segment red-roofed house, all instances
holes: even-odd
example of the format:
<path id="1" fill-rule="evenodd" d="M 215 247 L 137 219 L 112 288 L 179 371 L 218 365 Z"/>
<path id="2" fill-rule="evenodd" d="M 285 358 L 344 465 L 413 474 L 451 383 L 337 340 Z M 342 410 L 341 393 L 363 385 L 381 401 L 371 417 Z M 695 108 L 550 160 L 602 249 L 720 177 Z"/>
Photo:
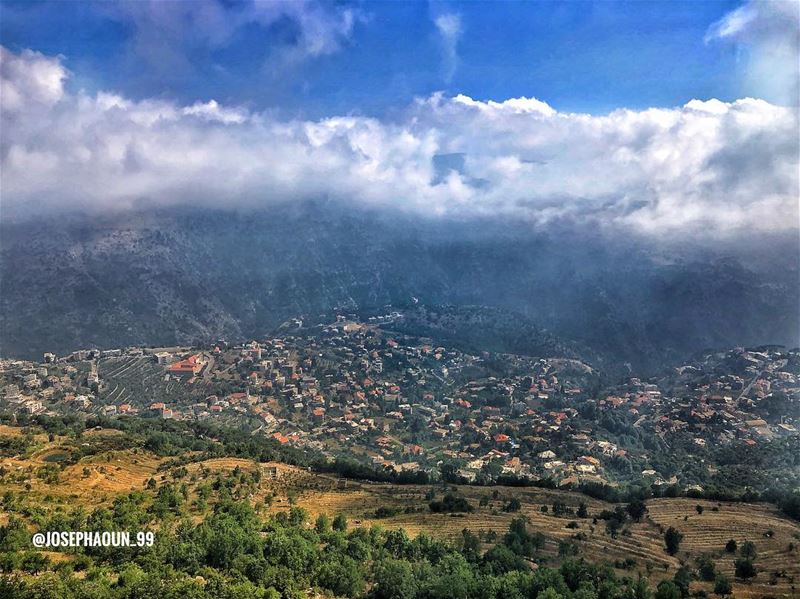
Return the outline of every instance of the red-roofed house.
<path id="1" fill-rule="evenodd" d="M 168 372 L 172 375 L 183 377 L 190 377 L 194 376 L 202 369 L 203 365 L 199 354 L 195 354 L 181 361 L 174 363 L 168 367 Z"/>

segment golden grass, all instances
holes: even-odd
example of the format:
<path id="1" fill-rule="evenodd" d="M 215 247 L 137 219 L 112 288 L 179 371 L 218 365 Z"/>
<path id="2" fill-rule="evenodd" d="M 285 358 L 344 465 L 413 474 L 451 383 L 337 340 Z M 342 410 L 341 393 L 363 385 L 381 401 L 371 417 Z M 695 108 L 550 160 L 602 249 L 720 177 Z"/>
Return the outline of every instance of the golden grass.
<path id="1" fill-rule="evenodd" d="M 592 561 L 637 560 L 634 569 L 617 573 L 631 575 L 641 572 L 653 583 L 673 577 L 681 562 L 693 565 L 698 555 L 709 554 L 719 569 L 733 581 L 736 598 L 793 597 L 792 576 L 800 586 L 800 550 L 788 551 L 790 542 L 800 547 L 800 526 L 769 504 L 722 503 L 682 498 L 648 500 L 649 515 L 640 522 L 628 524 L 615 540 L 606 533 L 604 521 L 593 524 L 592 516 L 614 505 L 567 491 L 530 488 L 461 486 L 456 490 L 470 501 L 476 511 L 458 516 L 429 513 L 425 496 L 431 486 L 413 485 L 404 486 L 343 480 L 331 475 L 315 474 L 301 468 L 276 463 L 260 464 L 248 459 L 218 458 L 186 465 L 190 478 L 204 470 L 227 473 L 238 467 L 247 473 L 259 468 L 263 476 L 257 489 L 246 498 L 263 513 L 289 510 L 289 496 L 314 519 L 319 514 L 346 514 L 351 527 L 380 526 L 387 529 L 403 528 L 412 536 L 423 533 L 442 539 L 456 540 L 465 527 L 475 533 L 495 532 L 502 537 L 514 516 L 527 516 L 530 529 L 541 532 L 549 539 L 542 554 L 548 563 L 558 564 L 558 540 L 568 540 L 578 545 L 581 555 Z M 1 458 L 0 463 L 10 473 L 0 484 L 0 493 L 8 488 L 38 501 L 50 495 L 52 504 L 96 506 L 110 503 L 117 495 L 143 489 L 149 477 L 172 480 L 171 470 L 157 471 L 164 460 L 146 452 L 114 451 L 91 456 L 63 469 L 58 484 L 48 484 L 35 477 L 35 469 L 44 464 L 43 458 L 60 446 L 58 439 L 27 459 Z M 756 563 L 761 573 L 747 585 L 733 579 L 733 556 L 724 552 L 724 544 L 732 538 L 740 544 L 747 539 L 755 543 L 759 554 Z M 575 508 L 582 502 L 587 504 L 590 518 L 559 517 L 541 511 L 542 504 L 551 507 L 556 500 Z M 664 551 L 663 530 L 672 525 L 685 535 L 678 555 L 673 557 Z M 383 519 L 373 518 L 375 509 L 382 506 L 418 510 Z M 513 496 L 523 504 L 519 514 L 503 513 L 502 504 Z M 695 582 L 692 587 L 711 591 L 710 584 Z M 483 496 L 491 498 L 489 506 L 478 506 Z M 275 496 L 270 508 L 266 508 L 266 496 Z M 566 528 L 570 521 L 578 522 L 578 528 Z M 773 572 L 785 572 L 785 576 L 773 579 Z M 586 536 L 583 540 L 572 539 L 577 532 Z M 29 493 L 24 490 L 25 481 L 32 485 Z M 0 524 L 8 518 L 0 512 Z M 703 505 L 702 515 L 694 508 Z M 437 487 L 437 497 L 444 491 Z M 270 476 L 274 467 L 278 475 Z M 198 521 L 202 514 L 193 514 Z M 30 476 L 22 476 L 30 469 Z"/>

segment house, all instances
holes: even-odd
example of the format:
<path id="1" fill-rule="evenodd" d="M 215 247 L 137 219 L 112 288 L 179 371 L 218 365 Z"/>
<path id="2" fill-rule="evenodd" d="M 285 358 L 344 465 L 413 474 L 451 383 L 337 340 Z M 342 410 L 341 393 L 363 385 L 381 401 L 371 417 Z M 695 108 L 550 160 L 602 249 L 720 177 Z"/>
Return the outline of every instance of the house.
<path id="1" fill-rule="evenodd" d="M 24 403 L 24 409 L 27 413 L 32 414 L 37 414 L 44 411 L 45 409 L 40 401 L 29 401 Z"/>
<path id="2" fill-rule="evenodd" d="M 79 408 L 84 409 L 88 408 L 92 405 L 92 401 L 88 397 L 84 395 L 78 395 L 74 400 L 74 405 Z"/>
<path id="3" fill-rule="evenodd" d="M 159 364 L 163 364 L 161 365 L 168 364 L 172 359 L 172 355 L 167 352 L 158 352 L 154 354 L 155 361 Z"/>
<path id="4" fill-rule="evenodd" d="M 195 354 L 185 359 L 170 365 L 168 369 L 169 374 L 180 377 L 192 377 L 199 373 L 204 364 L 201 360 L 200 354 Z"/>

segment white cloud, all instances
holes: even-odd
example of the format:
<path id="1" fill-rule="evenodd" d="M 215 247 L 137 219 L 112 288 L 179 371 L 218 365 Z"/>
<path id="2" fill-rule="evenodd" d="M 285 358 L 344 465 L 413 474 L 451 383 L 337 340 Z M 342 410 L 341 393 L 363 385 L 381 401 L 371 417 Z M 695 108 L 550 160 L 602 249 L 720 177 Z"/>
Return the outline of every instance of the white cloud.
<path id="1" fill-rule="evenodd" d="M 132 27 L 132 49 L 156 71 L 167 73 L 191 70 L 191 54 L 225 47 L 243 27 L 258 25 L 269 28 L 284 20 L 296 26 L 296 36 L 276 50 L 280 53 L 279 59 L 293 62 L 335 53 L 351 35 L 355 24 L 361 17 L 360 12 L 351 7 L 334 5 L 314 0 L 247 0 L 236 3 L 227 3 L 220 0 L 165 1 L 159 0 L 138 0 L 100 5 L 100 9 L 113 18 Z M 257 54 L 264 54 L 268 46 L 265 35 L 264 46 L 251 48 Z"/>
<path id="2" fill-rule="evenodd" d="M 441 39 L 445 72 L 445 78 L 449 82 L 452 78 L 458 65 L 458 54 L 457 49 L 458 43 L 463 33 L 460 15 L 456 13 L 443 13 L 434 18 L 434 23 Z"/>
<path id="3" fill-rule="evenodd" d="M 13 114 L 25 109 L 29 110 L 35 106 L 48 108 L 60 100 L 64 92 L 63 84 L 68 75 L 61 63 L 60 57 L 46 57 L 40 53 L 25 49 L 20 55 L 16 55 L 0 45 L 0 74 L 3 84 L 0 96 L 0 108 L 4 114 Z"/>
<path id="4" fill-rule="evenodd" d="M 730 12 L 710 27 L 705 36 L 706 43 L 725 41 L 733 42 L 745 50 L 748 54 L 745 66 L 748 83 L 752 89 L 782 104 L 797 106 L 800 101 L 800 3 L 795 0 L 750 0 L 738 8 Z"/>
<path id="5" fill-rule="evenodd" d="M 693 100 L 677 108 L 615 111 L 604 116 L 560 112 L 534 97 L 498 102 L 438 94 L 416 101 L 400 119 L 390 122 L 364 117 L 336 117 L 313 121 L 284 121 L 212 101 L 185 106 L 162 100 L 135 101 L 113 94 L 66 93 L 62 84 L 68 74 L 59 60 L 31 52 L 15 54 L 2 50 L 2 69 L 3 111 L 0 145 L 3 211 L 17 212 L 67 209 L 123 210 L 139 206 L 189 205 L 241 208 L 320 197 L 444 217 L 494 215 L 543 224 L 557 220 L 581 221 L 651 236 L 760 234 L 798 229 L 798 122 L 796 111 L 751 98 L 730 102 Z"/>

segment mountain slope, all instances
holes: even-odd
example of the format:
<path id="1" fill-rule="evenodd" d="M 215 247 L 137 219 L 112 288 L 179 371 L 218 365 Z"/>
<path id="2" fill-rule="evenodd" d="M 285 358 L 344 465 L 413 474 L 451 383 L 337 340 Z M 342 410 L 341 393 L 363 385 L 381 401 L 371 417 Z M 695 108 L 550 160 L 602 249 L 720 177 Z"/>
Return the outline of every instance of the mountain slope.
<path id="1" fill-rule="evenodd" d="M 294 315 L 312 317 L 334 309 L 362 309 L 409 303 L 412 297 L 424 304 L 491 306 L 518 313 L 566 339 L 583 343 L 599 354 L 646 370 L 706 347 L 767 343 L 798 344 L 798 310 L 797 259 L 790 254 L 781 265 L 768 269 L 748 265 L 744 259 L 707 253 L 666 254 L 577 229 L 552 229 L 543 233 L 494 221 L 443 223 L 311 205 L 289 206 L 248 214 L 206 211 L 85 219 L 79 217 L 2 225 L 0 333 L 2 355 L 35 356 L 44 351 L 63 352 L 92 345 L 156 344 L 259 336 Z"/>

